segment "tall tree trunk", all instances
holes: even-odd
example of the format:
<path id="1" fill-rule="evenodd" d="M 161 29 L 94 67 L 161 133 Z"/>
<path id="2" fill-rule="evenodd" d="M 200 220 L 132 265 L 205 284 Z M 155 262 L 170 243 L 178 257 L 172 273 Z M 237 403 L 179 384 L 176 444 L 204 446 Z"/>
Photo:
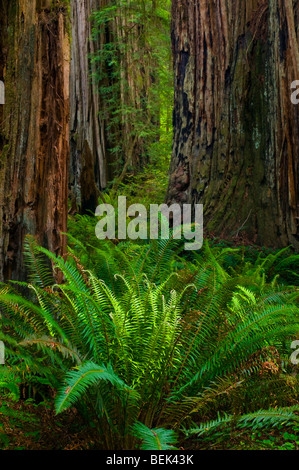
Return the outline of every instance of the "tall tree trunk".
<path id="1" fill-rule="evenodd" d="M 224 236 L 233 237 L 245 232 L 249 240 L 269 246 L 284 246 L 291 243 L 298 249 L 299 245 L 298 217 L 299 211 L 298 190 L 299 108 L 291 103 L 291 83 L 299 77 L 298 21 L 299 17 L 299 0 L 237 0 L 230 2 L 223 0 L 173 0 L 172 42 L 173 46 L 175 75 L 174 145 L 170 171 L 168 202 L 179 201 L 183 203 L 203 203 L 205 225 L 208 231 Z"/>
<path id="2" fill-rule="evenodd" d="M 150 146 L 159 138 L 159 112 L 157 86 L 162 74 L 158 64 L 156 38 L 150 40 L 156 28 L 158 38 L 165 32 L 167 20 L 162 14 L 167 15 L 165 5 L 158 9 L 155 2 L 140 2 L 140 0 L 113 1 L 109 0 L 83 0 L 79 5 L 73 4 L 73 18 L 74 58 L 78 49 L 84 52 L 81 64 L 73 59 L 74 67 L 79 69 L 74 75 L 76 91 L 73 98 L 71 128 L 73 132 L 71 162 L 80 162 L 84 165 L 83 139 L 78 128 L 83 113 L 77 96 L 87 89 L 91 90 L 86 94 L 88 104 L 87 123 L 85 127 L 89 130 L 93 121 L 100 119 L 94 112 L 100 110 L 101 120 L 96 134 L 101 136 L 99 147 L 88 145 L 95 159 L 103 162 L 102 180 L 98 183 L 100 188 L 105 188 L 107 182 L 115 180 L 114 191 L 126 175 L 128 170 L 134 172 L 149 163 L 151 157 Z M 88 20 L 91 11 L 94 11 L 92 29 Z M 159 46 L 163 51 L 166 41 Z M 90 74 L 95 78 L 92 84 Z M 92 91 L 96 86 L 97 94 Z M 89 101 L 96 101 L 96 106 Z M 81 189 L 82 198 L 85 190 Z M 92 181 L 90 188 L 95 187 Z M 78 168 L 77 175 L 82 171 Z M 80 200 L 80 188 L 78 194 Z"/>
<path id="3" fill-rule="evenodd" d="M 99 10 L 104 2 L 100 0 L 71 1 L 72 35 L 72 48 L 71 79 L 70 83 L 71 97 L 70 105 L 71 111 L 70 129 L 71 133 L 70 186 L 72 199 L 74 207 L 79 207 L 82 214 L 88 210 L 93 211 L 97 204 L 99 189 L 104 189 L 107 185 L 107 155 L 104 134 L 104 125 L 99 116 L 100 104 L 100 96 L 92 76 L 94 69 L 91 59 L 97 49 L 101 47 L 100 41 L 91 40 L 92 34 L 90 16 L 92 11 Z"/>
<path id="4" fill-rule="evenodd" d="M 6 103 L 0 106 L 0 273 L 0 279 L 24 278 L 24 269 L 22 262 L 23 240 L 27 233 L 37 235 L 39 242 L 57 254 L 64 254 L 66 247 L 66 237 L 60 233 L 67 231 L 67 208 L 69 152 L 69 39 L 67 31 L 67 3 L 62 1 L 40 0 L 0 0 L 0 79 L 5 82 Z"/>
<path id="5" fill-rule="evenodd" d="M 84 0 L 71 2 L 72 34 L 72 54 L 70 84 L 71 97 L 70 106 L 71 113 L 70 126 L 71 135 L 70 146 L 71 153 L 70 162 L 70 190 L 73 210 L 78 210 L 82 213 L 95 210 L 100 190 L 105 189 L 109 181 L 122 172 L 124 166 L 121 161 L 122 156 L 110 151 L 114 146 L 122 147 L 129 163 L 137 165 L 136 155 L 142 152 L 141 138 L 136 140 L 132 134 L 131 124 L 125 113 L 125 123 L 121 122 L 111 125 L 114 118 L 100 91 L 101 86 L 111 87 L 115 86 L 114 71 L 112 66 L 108 64 L 109 60 L 102 59 L 99 66 L 94 60 L 109 44 L 122 42 L 126 44 L 127 52 L 125 59 L 120 65 L 122 76 L 116 80 L 119 87 L 119 98 L 116 91 L 113 97 L 116 109 L 120 108 L 137 107 L 136 100 L 135 80 L 132 81 L 130 66 L 134 50 L 132 40 L 132 36 L 137 39 L 137 31 L 125 38 L 125 30 L 133 28 L 130 22 L 127 26 L 126 4 L 121 8 L 115 18 L 111 13 L 111 18 L 97 34 L 92 35 L 92 27 L 94 23 L 91 18 L 92 13 L 110 6 L 110 0 Z M 115 59 L 121 60 L 114 51 Z M 127 154 L 132 147 L 131 155 Z M 134 140 L 136 145 L 131 147 Z M 105 76 L 99 80 L 100 75 Z"/>

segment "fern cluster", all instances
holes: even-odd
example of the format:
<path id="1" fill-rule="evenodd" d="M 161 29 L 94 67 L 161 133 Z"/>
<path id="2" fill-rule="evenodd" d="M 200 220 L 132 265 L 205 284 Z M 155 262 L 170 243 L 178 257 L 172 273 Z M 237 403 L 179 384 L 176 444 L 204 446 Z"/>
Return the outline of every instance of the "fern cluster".
<path id="1" fill-rule="evenodd" d="M 105 240 L 97 246 L 88 246 L 75 239 L 70 239 L 69 258 L 57 258 L 28 236 L 26 244 L 26 257 L 30 282 L 20 286 L 28 291 L 23 295 L 11 285 L 3 285 L 0 292 L 1 326 L 0 338 L 6 345 L 7 367 L 0 369 L 0 374 L 12 373 L 31 383 L 57 390 L 55 401 L 57 414 L 75 405 L 98 429 L 100 447 L 107 449 L 132 449 L 137 447 L 165 449 L 175 445 L 177 432 L 200 437 L 234 426 L 241 428 L 293 424 L 297 419 L 298 382 L 289 360 L 291 342 L 298 334 L 298 292 L 296 287 L 279 286 L 277 278 L 269 282 L 263 270 L 237 272 L 224 269 L 223 259 L 234 250 L 227 249 L 216 252 L 206 243 L 203 251 L 189 260 L 183 254 L 183 242 L 176 240 L 153 240 L 149 242 L 116 244 Z M 63 275 L 63 283 L 55 282 Z"/>

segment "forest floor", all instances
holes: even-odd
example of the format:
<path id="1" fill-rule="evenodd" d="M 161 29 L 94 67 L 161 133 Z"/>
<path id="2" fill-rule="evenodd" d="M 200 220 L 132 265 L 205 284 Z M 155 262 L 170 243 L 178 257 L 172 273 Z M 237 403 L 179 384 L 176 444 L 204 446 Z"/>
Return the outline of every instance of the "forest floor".
<path id="1" fill-rule="evenodd" d="M 74 407 L 61 415 L 56 416 L 52 403 L 42 403 L 37 405 L 31 400 L 4 403 L 0 401 L 0 415 L 2 427 L 0 431 L 0 442 L 5 437 L 2 450 L 95 450 L 99 450 L 95 430 L 87 425 Z M 230 435 L 229 439 L 225 440 L 207 442 L 190 440 L 184 442 L 180 449 L 187 450 L 299 450 L 299 430 L 286 429 L 279 430 L 274 429 L 268 433 L 262 432 L 254 433 L 250 432 L 244 433 L 237 432 Z M 16 418 L 12 419 L 2 415 L 1 406 L 9 407 Z"/>
<path id="2" fill-rule="evenodd" d="M 95 447 L 95 441 L 93 435 L 93 430 L 85 424 L 75 407 L 56 417 L 53 404 L 47 403 L 41 403 L 37 405 L 30 400 L 15 402 L 5 402 L 5 405 L 0 399 L 0 417 L 2 429 L 0 427 L 0 445 L 3 439 L 3 450 L 88 450 Z M 1 406 L 9 407 L 14 418 L 9 418 L 6 413 L 2 415 L 1 410 Z"/>

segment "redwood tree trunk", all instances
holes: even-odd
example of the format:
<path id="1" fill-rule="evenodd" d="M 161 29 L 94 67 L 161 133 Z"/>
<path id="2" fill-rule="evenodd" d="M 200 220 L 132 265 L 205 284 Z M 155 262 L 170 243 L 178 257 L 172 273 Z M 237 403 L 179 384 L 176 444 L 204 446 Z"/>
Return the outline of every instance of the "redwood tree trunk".
<path id="1" fill-rule="evenodd" d="M 204 223 L 209 232 L 228 237 L 235 237 L 245 233 L 248 240 L 269 246 L 284 246 L 291 243 L 298 249 L 299 245 L 298 216 L 298 195 L 299 107 L 291 103 L 291 83 L 299 78 L 299 53 L 298 40 L 299 0 L 237 0 L 228 2 L 224 0 L 173 0 L 173 14 L 172 35 L 175 75 L 174 143 L 167 202 L 204 203 Z"/>
<path id="2" fill-rule="evenodd" d="M 100 99 L 96 84 L 92 78 L 93 66 L 90 58 L 101 45 L 91 38 L 92 34 L 90 16 L 93 11 L 99 9 L 102 3 L 107 3 L 100 0 L 71 1 L 72 43 L 72 56 L 70 81 L 71 99 L 70 103 L 71 113 L 70 127 L 71 133 L 70 185 L 73 208 L 78 209 L 83 213 L 88 210 L 94 211 L 97 205 L 99 193 L 99 189 L 104 189 L 107 184 L 107 160 L 104 135 L 104 125 L 99 116 L 100 104 Z"/>
<path id="3" fill-rule="evenodd" d="M 27 233 L 37 235 L 38 241 L 56 254 L 64 254 L 66 247 L 66 237 L 60 233 L 67 231 L 67 211 L 69 147 L 69 39 L 66 26 L 67 16 L 67 4 L 61 1 L 41 0 L 1 0 L 0 5 L 0 80 L 4 80 L 6 91 L 6 103 L 0 107 L 0 279 L 24 278 L 24 269 L 22 263 L 23 240 Z"/>

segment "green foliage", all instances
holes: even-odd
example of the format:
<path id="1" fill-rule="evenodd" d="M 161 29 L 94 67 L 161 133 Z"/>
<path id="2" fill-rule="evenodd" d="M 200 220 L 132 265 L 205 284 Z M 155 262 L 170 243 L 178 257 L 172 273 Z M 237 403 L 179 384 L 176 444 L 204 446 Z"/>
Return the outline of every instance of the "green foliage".
<path id="1" fill-rule="evenodd" d="M 78 401 L 92 385 L 98 385 L 101 381 L 108 382 L 113 386 L 117 387 L 119 396 L 121 392 L 125 392 L 126 400 L 127 400 L 134 396 L 134 391 L 123 382 L 119 378 L 113 371 L 110 363 L 107 368 L 105 365 L 98 365 L 91 362 L 87 362 L 77 367 L 77 370 L 72 370 L 67 374 L 65 379 L 68 386 L 67 389 L 63 386 L 58 394 L 56 401 L 56 406 L 57 414 L 65 410 Z"/>
<path id="2" fill-rule="evenodd" d="M 207 437 L 212 434 L 215 438 L 216 431 L 225 434 L 229 434 L 231 430 L 228 425 L 232 425 L 236 429 L 243 430 L 247 428 L 251 429 L 255 431 L 261 429 L 272 429 L 281 426 L 293 426 L 299 423 L 298 406 L 294 406 L 287 409 L 279 409 L 260 410 L 256 412 L 247 414 L 240 417 L 236 416 L 227 416 L 221 417 L 208 423 L 201 424 L 199 427 L 193 428 L 186 431 L 186 436 L 195 435 L 200 436 L 204 435 Z"/>
<path id="3" fill-rule="evenodd" d="M 142 440 L 141 450 L 174 450 L 178 449 L 173 445 L 177 443 L 177 438 L 176 433 L 172 430 L 166 430 L 162 428 L 158 429 L 150 429 L 142 423 L 135 423 L 132 428 L 132 430 L 136 438 Z"/>
<path id="4" fill-rule="evenodd" d="M 269 435 L 263 439 L 259 439 L 263 434 L 260 432 L 253 434 L 253 441 L 252 445 L 259 450 L 263 449 L 264 450 L 298 450 L 299 446 L 299 439 L 298 434 L 299 428 L 298 424 L 291 427 L 291 432 L 283 430 L 280 431 L 279 435 Z"/>
<path id="5" fill-rule="evenodd" d="M 139 168 L 149 163 L 159 165 L 160 170 L 167 172 L 171 150 L 172 139 L 173 78 L 170 39 L 170 0 L 164 0 L 157 3 L 150 0 L 117 0 L 92 13 L 92 26 L 93 38 L 101 46 L 91 57 L 94 72 L 93 79 L 97 84 L 102 103 L 100 117 L 106 126 L 110 151 L 119 170 L 123 168 L 120 162 L 124 163 L 128 161 L 129 167 L 135 172 L 134 164 L 139 161 Z"/>
<path id="6" fill-rule="evenodd" d="M 13 438 L 8 436 L 6 432 L 5 422 L 7 422 L 8 427 L 15 430 L 20 429 L 25 427 L 29 429 L 25 433 L 25 434 L 38 437 L 37 419 L 32 413 L 18 409 L 19 408 L 14 409 L 14 400 L 12 400 L 10 395 L 5 395 L 5 394 L 1 396 L 0 403 L 0 415 L 1 419 L 0 424 L 0 450 L 7 449 L 9 445 L 13 444 Z M 26 404 L 30 402 L 27 400 Z"/>
<path id="7" fill-rule="evenodd" d="M 277 277 L 268 281 L 263 270 L 270 264 L 260 260 L 264 269 L 255 271 L 248 266 L 240 270 L 225 270 L 226 256 L 235 254 L 236 250 L 211 248 L 208 244 L 190 260 L 190 254 L 183 251 L 183 240 L 157 240 L 114 244 L 110 241 L 95 242 L 87 216 L 78 219 L 78 232 L 82 221 L 90 244 L 70 237 L 69 259 L 58 258 L 28 238 L 26 247 L 28 268 L 32 284 L 28 285 L 31 298 L 23 296 L 6 284 L 1 289 L 0 304 L 2 314 L 0 339 L 5 341 L 9 368 L 42 391 L 44 386 L 57 389 L 56 409 L 59 413 L 74 405 L 97 428 L 101 448 L 110 449 L 133 449 L 142 440 L 142 447 L 173 445 L 175 437 L 172 431 L 184 429 L 201 436 L 218 435 L 234 426 L 241 428 L 266 428 L 292 423 L 297 419 L 298 379 L 292 375 L 293 367 L 289 361 L 291 341 L 298 335 L 298 293 L 294 287 L 279 286 Z M 58 285 L 55 280 L 60 271 L 64 281 Z"/>
<path id="8" fill-rule="evenodd" d="M 163 204 L 164 201 L 168 183 L 168 170 L 161 164 L 161 169 L 153 165 L 148 166 L 135 175 L 127 175 L 125 183 L 120 183 L 117 194 L 118 196 L 125 195 L 127 198 L 127 202 L 128 206 L 132 204 L 142 204 L 149 210 L 150 205 L 155 201 L 155 204 Z"/>
<path id="9" fill-rule="evenodd" d="M 11 442 L 11 437 L 8 437 L 6 430 L 6 425 L 11 429 L 17 429 L 25 426 L 29 426 L 36 429 L 37 422 L 33 414 L 13 406 L 20 401 L 20 388 L 21 380 L 17 370 L 13 370 L 10 368 L 1 366 L 0 371 L 0 450 L 5 449 Z M 28 404 L 31 400 L 28 400 L 24 403 Z"/>
<path id="10" fill-rule="evenodd" d="M 233 243 L 223 240 L 214 239 L 210 241 L 211 249 L 218 253 L 222 251 L 224 255 L 223 264 L 228 271 L 234 270 L 239 273 L 243 271 L 252 274 L 256 272 L 257 276 L 264 275 L 266 281 L 277 279 L 280 284 L 289 285 L 298 285 L 298 273 L 299 255 L 294 252 L 291 246 L 278 250 L 262 247 L 252 245 L 248 246 L 240 246 L 236 247 Z"/>

